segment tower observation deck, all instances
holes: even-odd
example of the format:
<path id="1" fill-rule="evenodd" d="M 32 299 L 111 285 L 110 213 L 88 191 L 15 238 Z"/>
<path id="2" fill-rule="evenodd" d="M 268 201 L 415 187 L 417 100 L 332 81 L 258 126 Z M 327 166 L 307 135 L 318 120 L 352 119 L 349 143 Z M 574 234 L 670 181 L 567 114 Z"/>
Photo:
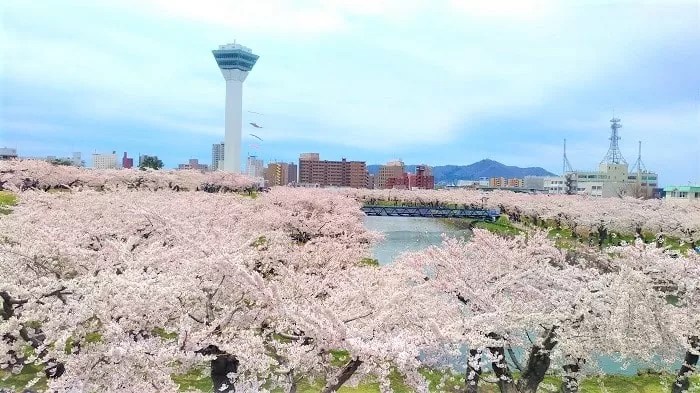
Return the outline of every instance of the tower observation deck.
<path id="1" fill-rule="evenodd" d="M 232 44 L 220 45 L 218 50 L 213 50 L 212 52 L 226 82 L 225 121 L 224 156 L 224 171 L 241 173 L 241 146 L 242 124 L 242 84 L 260 56 L 252 53 L 251 49 L 239 44 Z"/>

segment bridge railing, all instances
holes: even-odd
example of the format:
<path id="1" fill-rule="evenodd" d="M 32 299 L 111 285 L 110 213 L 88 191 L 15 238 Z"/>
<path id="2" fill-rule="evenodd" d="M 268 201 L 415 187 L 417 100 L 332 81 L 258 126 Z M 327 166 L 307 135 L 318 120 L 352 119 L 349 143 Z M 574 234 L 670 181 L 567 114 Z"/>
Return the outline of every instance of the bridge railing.
<path id="1" fill-rule="evenodd" d="M 394 216 L 417 217 L 448 218 L 464 218 L 481 219 L 495 221 L 500 214 L 500 210 L 488 209 L 467 209 L 443 207 L 417 206 L 392 206 L 370 205 L 364 205 L 361 210 L 368 216 Z"/>

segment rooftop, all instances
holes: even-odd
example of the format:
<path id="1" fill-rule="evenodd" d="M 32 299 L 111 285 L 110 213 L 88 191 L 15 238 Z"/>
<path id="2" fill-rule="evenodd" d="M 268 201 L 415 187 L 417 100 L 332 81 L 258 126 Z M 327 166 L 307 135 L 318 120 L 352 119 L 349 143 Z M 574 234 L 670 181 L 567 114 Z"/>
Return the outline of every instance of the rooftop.
<path id="1" fill-rule="evenodd" d="M 230 43 L 222 45 L 219 45 L 219 50 L 241 50 L 248 53 L 252 53 L 251 49 L 242 45 L 238 44 L 234 42 L 235 43 Z"/>

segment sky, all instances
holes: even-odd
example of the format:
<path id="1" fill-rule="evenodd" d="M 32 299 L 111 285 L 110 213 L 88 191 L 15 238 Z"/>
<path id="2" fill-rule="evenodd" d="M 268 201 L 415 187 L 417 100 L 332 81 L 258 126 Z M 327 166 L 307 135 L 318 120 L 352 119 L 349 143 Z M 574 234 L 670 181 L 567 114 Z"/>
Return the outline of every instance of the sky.
<path id="1" fill-rule="evenodd" d="M 562 143 L 567 138 L 568 157 L 574 169 L 594 170 L 608 150 L 612 113 L 622 120 L 620 148 L 630 167 L 636 161 L 638 141 L 642 141 L 642 158 L 647 169 L 659 172 L 661 185 L 700 183 L 700 0 L 610 1 L 324 0 L 206 0 L 190 1 L 168 0 L 39 1 L 5 0 L 0 10 L 0 146 L 17 148 L 20 156 L 67 155 L 80 150 L 89 165 L 92 152 L 109 152 L 158 155 L 169 168 L 193 158 L 210 164 L 212 143 L 223 142 L 225 83 L 210 50 L 234 40 L 261 56 L 242 88 L 244 119 L 242 155 L 253 154 L 267 160 L 296 161 L 301 152 L 319 152 L 322 159 L 360 160 L 372 164 L 399 158 L 410 164 L 466 165 L 485 158 L 516 166 L 540 166 L 554 173 L 562 172 Z"/>

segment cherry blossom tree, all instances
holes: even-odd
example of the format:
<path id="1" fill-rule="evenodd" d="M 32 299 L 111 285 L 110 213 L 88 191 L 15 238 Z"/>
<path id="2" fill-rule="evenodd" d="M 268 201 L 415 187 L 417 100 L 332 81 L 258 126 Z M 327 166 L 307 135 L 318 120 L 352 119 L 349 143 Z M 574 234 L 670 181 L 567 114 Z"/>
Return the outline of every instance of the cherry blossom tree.
<path id="1" fill-rule="evenodd" d="M 485 367 L 491 367 L 501 392 L 535 392 L 549 369 L 563 370 L 563 391 L 577 392 L 579 375 L 587 370 L 595 373 L 596 355 L 614 355 L 620 360 L 652 361 L 659 356 L 670 364 L 687 350 L 687 366 L 679 372 L 678 386 L 688 386 L 687 374 L 692 368 L 698 312 L 697 301 L 698 261 L 696 256 L 676 259 L 651 246 L 642 244 L 608 249 L 610 255 L 593 252 L 574 255 L 558 249 L 540 232 L 508 240 L 477 229 L 469 243 L 447 238 L 442 246 L 405 255 L 396 263 L 450 296 L 448 301 L 462 305 L 464 311 L 442 317 L 462 324 L 462 330 L 445 335 L 452 344 L 460 342 L 470 348 L 465 381 L 468 391 L 475 392 Z M 512 347 L 529 348 L 523 362 L 512 352 Z M 669 295 L 681 299 L 674 306 L 667 301 Z M 517 381 L 511 372 L 517 368 L 521 376 Z M 536 338 L 530 336 L 538 331 Z"/>

